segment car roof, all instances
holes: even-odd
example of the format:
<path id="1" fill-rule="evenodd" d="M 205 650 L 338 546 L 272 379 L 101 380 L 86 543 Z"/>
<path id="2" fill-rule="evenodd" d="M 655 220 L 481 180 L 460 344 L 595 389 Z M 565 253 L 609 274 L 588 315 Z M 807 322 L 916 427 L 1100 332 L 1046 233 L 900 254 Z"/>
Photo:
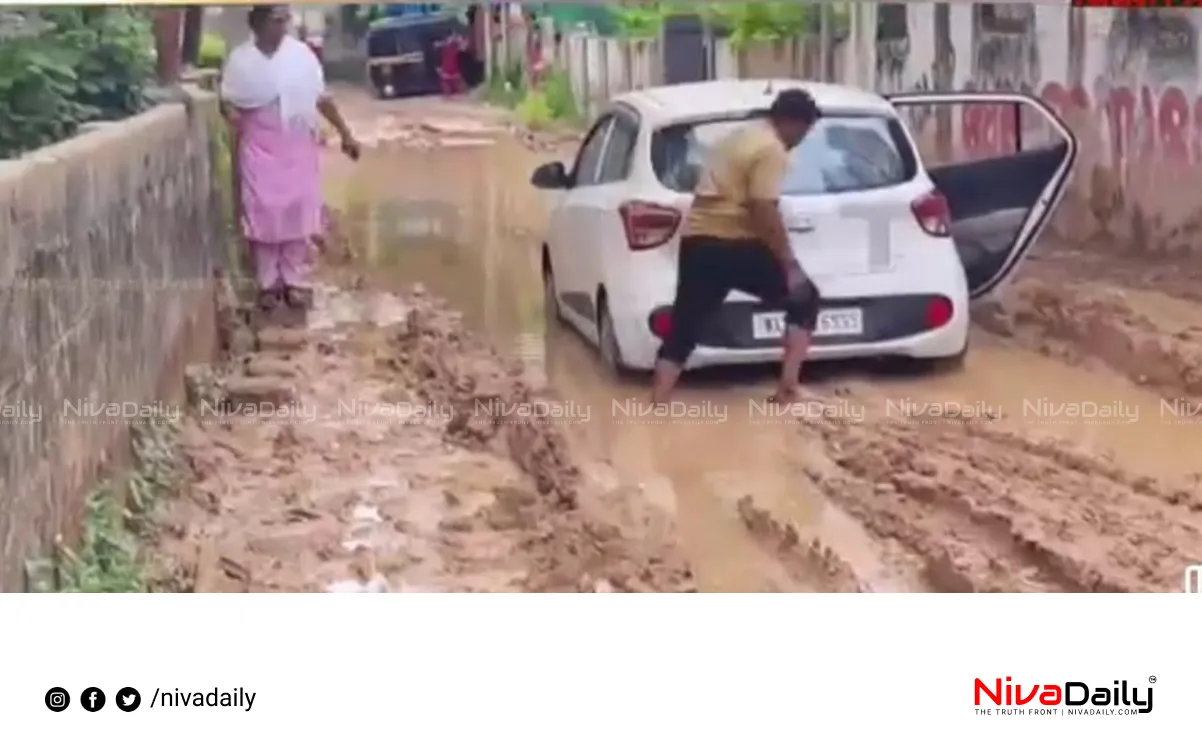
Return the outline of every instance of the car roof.
<path id="1" fill-rule="evenodd" d="M 628 105 L 647 117 L 654 126 L 673 121 L 708 117 L 767 108 L 777 93 L 787 89 L 803 89 L 810 93 L 821 110 L 845 110 L 866 113 L 893 114 L 893 108 L 885 98 L 878 94 L 855 87 L 794 79 L 754 79 L 750 80 L 719 80 L 644 88 L 615 97 L 611 103 Z"/>

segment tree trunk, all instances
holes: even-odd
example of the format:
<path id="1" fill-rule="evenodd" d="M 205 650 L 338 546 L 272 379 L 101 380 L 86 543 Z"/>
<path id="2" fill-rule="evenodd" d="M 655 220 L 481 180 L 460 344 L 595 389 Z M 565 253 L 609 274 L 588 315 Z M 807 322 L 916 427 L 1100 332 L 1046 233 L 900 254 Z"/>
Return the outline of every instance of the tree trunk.
<path id="1" fill-rule="evenodd" d="M 201 43 L 203 32 L 203 26 L 205 6 L 193 5 L 186 8 L 184 12 L 182 36 L 182 64 L 198 67 Z"/>
<path id="2" fill-rule="evenodd" d="M 181 48 L 182 10 L 169 8 L 155 9 L 153 19 L 153 23 L 156 51 L 156 71 L 159 84 L 163 86 L 175 85 L 179 80 L 181 64 Z"/>

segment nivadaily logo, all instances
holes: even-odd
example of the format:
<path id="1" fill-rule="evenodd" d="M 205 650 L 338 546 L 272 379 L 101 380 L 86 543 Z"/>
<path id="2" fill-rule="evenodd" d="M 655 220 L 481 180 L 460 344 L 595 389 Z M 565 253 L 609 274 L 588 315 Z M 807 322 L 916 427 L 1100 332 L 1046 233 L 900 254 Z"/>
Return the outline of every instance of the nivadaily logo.
<path id="1" fill-rule="evenodd" d="M 990 704 L 1000 708 L 1000 713 L 1005 715 L 1018 714 L 1118 715 L 1149 713 L 1153 710 L 1153 685 L 1157 677 L 1151 676 L 1147 687 L 1138 687 L 1125 681 L 1113 681 L 1113 687 L 1093 687 L 1083 682 L 1073 681 L 1056 684 L 1041 684 L 1025 685 L 1012 683 L 1012 676 L 986 682 L 976 677 L 974 687 L 974 703 L 979 714 L 991 714 Z"/>

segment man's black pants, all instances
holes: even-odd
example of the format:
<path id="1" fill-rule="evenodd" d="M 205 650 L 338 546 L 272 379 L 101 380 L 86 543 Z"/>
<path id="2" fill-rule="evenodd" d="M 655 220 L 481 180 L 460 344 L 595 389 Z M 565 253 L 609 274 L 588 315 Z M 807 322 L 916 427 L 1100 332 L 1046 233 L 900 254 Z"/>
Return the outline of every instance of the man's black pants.
<path id="1" fill-rule="evenodd" d="M 730 291 L 739 290 L 755 296 L 770 309 L 783 310 L 788 325 L 811 331 L 815 328 L 820 299 L 817 288 L 807 279 L 790 293 L 784 268 L 764 243 L 755 240 L 739 241 L 700 236 L 688 236 L 682 239 L 679 251 L 677 287 L 669 332 L 658 352 L 659 358 L 683 365 L 697 344 L 704 323 L 718 311 Z"/>

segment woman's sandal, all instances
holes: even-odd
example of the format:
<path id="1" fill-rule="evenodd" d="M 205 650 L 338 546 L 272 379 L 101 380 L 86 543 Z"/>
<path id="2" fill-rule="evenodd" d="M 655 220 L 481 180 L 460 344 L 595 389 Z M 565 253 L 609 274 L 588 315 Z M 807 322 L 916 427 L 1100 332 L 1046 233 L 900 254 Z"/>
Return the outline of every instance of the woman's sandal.
<path id="1" fill-rule="evenodd" d="M 260 291 L 258 299 L 258 305 L 260 309 L 265 312 L 270 312 L 278 306 L 280 298 L 278 291 L 272 289 Z"/>
<path id="2" fill-rule="evenodd" d="M 309 293 L 304 289 L 293 287 L 286 289 L 284 295 L 286 303 L 293 309 L 303 309 L 309 306 Z"/>

